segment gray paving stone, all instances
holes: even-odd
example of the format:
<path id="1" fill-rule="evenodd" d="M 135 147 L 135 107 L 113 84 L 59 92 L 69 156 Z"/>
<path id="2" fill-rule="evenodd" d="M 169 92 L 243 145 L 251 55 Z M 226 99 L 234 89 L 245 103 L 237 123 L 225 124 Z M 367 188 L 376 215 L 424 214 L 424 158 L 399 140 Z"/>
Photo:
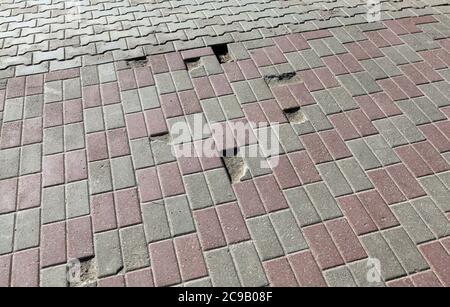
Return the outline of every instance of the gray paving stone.
<path id="1" fill-rule="evenodd" d="M 316 131 L 321 131 L 331 129 L 333 128 L 332 124 L 329 121 L 326 116 L 323 112 L 318 105 L 309 105 L 302 108 L 304 113 L 309 121 L 310 121 Z"/>
<path id="2" fill-rule="evenodd" d="M 354 76 L 359 82 L 367 93 L 369 94 L 376 93 L 382 91 L 381 87 L 378 84 L 375 80 L 369 73 L 365 71 L 365 72 L 356 73 Z"/>
<path id="3" fill-rule="evenodd" d="M 378 274 L 373 270 L 374 266 L 366 259 L 358 261 L 348 264 L 348 268 L 349 268 L 352 274 L 355 281 L 359 287 L 384 287 L 385 285 L 383 281 L 376 278 L 372 279 L 372 277 L 376 277 Z M 380 278 L 381 280 L 381 275 Z"/>
<path id="4" fill-rule="evenodd" d="M 172 235 L 175 236 L 188 233 L 195 232 L 195 227 L 190 208 L 188 200 L 185 195 L 165 199 L 165 205 L 167 210 L 167 214 L 169 221 Z"/>
<path id="5" fill-rule="evenodd" d="M 100 83 L 99 78 L 99 74 L 97 70 L 97 66 L 86 66 L 81 68 L 81 77 L 82 85 L 85 86 L 93 85 L 98 84 Z"/>
<path id="6" fill-rule="evenodd" d="M 29 118 L 33 118 L 42 116 L 43 106 L 43 102 L 44 102 L 42 93 L 38 95 L 27 96 L 25 97 L 24 108 L 24 117 L 25 119 Z"/>
<path id="7" fill-rule="evenodd" d="M 239 81 L 237 82 L 231 83 L 231 86 L 238 99 L 241 104 L 249 103 L 257 101 L 257 99 L 254 94 L 248 82 L 246 81 Z"/>
<path id="8" fill-rule="evenodd" d="M 60 221 L 65 219 L 66 215 L 65 200 L 65 189 L 63 185 L 43 189 L 42 204 L 42 223 L 46 224 L 48 223 Z"/>
<path id="9" fill-rule="evenodd" d="M 425 138 L 421 131 L 404 115 L 398 115 L 400 116 L 391 117 L 391 121 L 396 127 L 410 143 L 418 142 L 419 141 L 425 140 Z"/>
<path id="10" fill-rule="evenodd" d="M 405 138 L 400 132 L 394 125 L 391 120 L 386 118 L 386 119 L 377 120 L 373 122 L 373 123 L 377 129 L 386 141 L 391 147 L 395 147 L 407 144 L 408 142 Z"/>
<path id="11" fill-rule="evenodd" d="M 361 85 L 355 78 L 348 74 L 349 75 L 342 75 L 337 77 L 337 78 L 342 85 L 346 88 L 353 97 L 356 96 L 365 95 L 366 93 L 365 89 L 361 86 Z"/>
<path id="12" fill-rule="evenodd" d="M 292 152 L 304 149 L 303 145 L 300 141 L 297 135 L 290 124 L 282 124 L 277 126 L 278 129 L 275 129 L 275 132 L 281 145 L 286 153 Z"/>
<path id="13" fill-rule="evenodd" d="M 290 208 L 292 209 L 297 221 L 301 227 L 311 225 L 317 223 L 321 221 L 321 219 L 305 191 L 303 187 L 298 187 L 291 189 L 285 190 L 283 191 Z"/>
<path id="14" fill-rule="evenodd" d="M 326 90 L 321 90 L 323 91 L 317 91 L 312 93 L 312 94 L 314 98 L 320 106 L 325 114 L 328 115 L 337 113 L 341 112 L 341 109 L 331 94 L 330 91 Z"/>
<path id="15" fill-rule="evenodd" d="M 209 75 L 218 74 L 223 73 L 223 70 L 215 55 L 209 55 L 207 56 L 201 57 L 201 62 L 208 76 Z"/>
<path id="16" fill-rule="evenodd" d="M 328 286 L 333 287 L 356 287 L 357 285 L 353 278 L 353 277 L 349 269 L 345 266 L 340 266 L 342 267 L 333 268 L 324 272 L 323 274 Z"/>
<path id="17" fill-rule="evenodd" d="M 83 97 L 82 96 L 80 80 L 81 79 L 75 78 L 71 79 L 68 79 L 63 81 L 63 86 L 64 100 L 70 100 L 79 98 Z"/>
<path id="18" fill-rule="evenodd" d="M 230 252 L 227 248 L 222 248 L 220 249 L 216 249 L 205 253 L 205 260 L 211 279 L 213 286 L 218 287 L 237 287 L 241 286 Z"/>
<path id="19" fill-rule="evenodd" d="M 358 108 L 358 104 L 357 103 L 348 92 L 347 90 L 346 90 L 342 87 L 337 87 L 329 90 L 329 91 L 334 98 L 336 102 L 340 107 L 343 111 L 346 111 Z"/>
<path id="20" fill-rule="evenodd" d="M 391 209 L 402 226 L 406 231 L 415 244 L 419 244 L 425 242 L 435 239 L 435 237 L 428 227 L 410 203 L 406 202 L 392 206 Z"/>
<path id="21" fill-rule="evenodd" d="M 66 125 L 64 128 L 64 143 L 66 151 L 68 151 L 85 148 L 84 130 L 83 125 L 82 123 L 76 123 L 78 124 Z"/>
<path id="22" fill-rule="evenodd" d="M 243 113 L 238 101 L 237 102 L 236 96 L 232 95 L 227 95 L 229 96 L 222 96 L 218 98 L 219 100 L 220 106 L 222 107 L 223 113 L 228 120 L 244 117 L 244 113 Z"/>
<path id="23" fill-rule="evenodd" d="M 352 193 L 352 189 L 338 167 L 335 162 L 330 162 L 317 165 L 317 168 L 321 177 L 329 187 L 333 196 L 337 197 Z"/>
<path id="24" fill-rule="evenodd" d="M 428 98 L 424 96 L 425 97 L 421 97 L 414 99 L 414 102 L 423 113 L 427 116 L 430 121 L 437 121 L 446 119 L 446 117 L 436 106 L 436 105 L 431 102 Z"/>
<path id="25" fill-rule="evenodd" d="M 144 230 L 142 225 L 136 225 L 129 227 L 120 229 L 120 238 L 122 249 L 124 268 L 126 272 L 149 266 L 150 262 L 148 251 L 147 242 L 145 238 Z"/>
<path id="26" fill-rule="evenodd" d="M 111 168 L 109 160 L 103 160 L 101 161 L 97 161 L 89 163 L 89 185 L 91 194 L 96 194 L 111 191 L 113 187 L 112 188 Z"/>
<path id="27" fill-rule="evenodd" d="M 125 122 L 124 115 L 122 109 L 121 104 L 115 104 L 113 105 L 108 105 L 104 107 L 105 122 L 107 130 L 118 128 L 125 127 Z"/>
<path id="28" fill-rule="evenodd" d="M 122 157 L 111 159 L 112 180 L 114 189 L 117 190 L 126 188 L 136 186 L 136 182 L 133 167 L 132 161 L 130 156 L 126 156 Z"/>
<path id="29" fill-rule="evenodd" d="M 20 148 L 12 148 L 10 149 L 4 149 L 0 150 L 0 179 L 4 179 L 13 177 L 17 177 L 19 173 L 19 164 L 20 152 Z"/>
<path id="30" fill-rule="evenodd" d="M 111 230 L 113 231 L 102 232 L 104 233 L 95 234 L 94 238 L 94 242 L 96 258 L 96 264 L 98 276 L 99 278 L 117 274 L 123 267 L 122 257 L 118 230 Z"/>
<path id="31" fill-rule="evenodd" d="M 368 235 L 361 237 L 361 241 L 370 257 L 373 258 L 378 259 L 380 262 L 381 275 L 385 281 L 400 277 L 405 275 L 405 272 L 398 260 L 384 239 L 380 233 L 373 233 Z"/>
<path id="32" fill-rule="evenodd" d="M 271 91 L 266 82 L 262 79 L 258 78 L 259 79 L 254 79 L 247 81 L 250 86 L 257 100 L 257 101 L 261 101 L 271 99 L 273 98 L 273 95 Z"/>
<path id="33" fill-rule="evenodd" d="M 403 113 L 407 115 L 410 120 L 416 125 L 418 125 L 425 124 L 430 122 L 427 116 L 413 103 L 412 104 L 410 100 L 402 100 L 404 101 L 400 101 L 396 102 L 397 105 Z"/>
<path id="34" fill-rule="evenodd" d="M 260 258 L 264 261 L 278 257 L 284 255 L 283 249 L 278 239 L 275 231 L 267 215 L 246 220 L 247 224 L 250 233 L 255 243 Z"/>
<path id="35" fill-rule="evenodd" d="M 217 98 L 212 98 L 210 99 L 202 100 L 201 103 L 203 109 L 205 113 L 207 120 L 211 123 L 225 121 L 226 119 L 225 115 L 224 114 Z"/>
<path id="36" fill-rule="evenodd" d="M 386 74 L 390 77 L 392 77 L 402 75 L 402 73 L 396 64 L 395 64 L 387 57 L 381 57 L 383 58 L 379 58 L 375 59 L 375 61 Z"/>
<path id="37" fill-rule="evenodd" d="M 64 151 L 64 130 L 62 126 L 58 126 L 60 127 L 56 127 L 44 129 L 43 136 L 43 149 L 44 155 L 49 155 L 59 153 Z"/>
<path id="38" fill-rule="evenodd" d="M 38 246 L 39 245 L 40 223 L 40 211 L 39 207 L 34 209 L 25 210 L 17 212 L 16 218 L 14 239 L 14 250 L 16 251 Z"/>
<path id="39" fill-rule="evenodd" d="M 90 212 L 89 202 L 88 183 L 87 181 L 78 181 L 80 182 L 71 183 L 66 185 L 66 204 L 67 210 L 66 208 L 68 218 L 71 218 L 89 214 Z"/>
<path id="40" fill-rule="evenodd" d="M 8 214 L 6 215 L 0 215 L 0 255 L 11 253 L 13 250 L 14 227 L 14 214 Z"/>
<path id="41" fill-rule="evenodd" d="M 117 79 L 116 74 L 113 63 L 105 63 L 107 64 L 102 64 L 97 66 L 98 70 L 98 76 L 100 83 L 104 83 L 116 81 Z"/>
<path id="42" fill-rule="evenodd" d="M 186 90 L 193 89 L 193 86 L 189 76 L 188 72 L 184 70 L 180 70 L 178 71 L 172 72 L 172 77 L 177 91 L 181 91 Z"/>
<path id="43" fill-rule="evenodd" d="M 162 74 L 158 74 L 154 75 L 154 77 L 157 89 L 160 94 L 164 94 L 173 92 L 177 91 L 171 77 L 170 73 L 160 73 Z"/>
<path id="44" fill-rule="evenodd" d="M 402 65 L 407 64 L 409 63 L 408 59 L 407 59 L 394 47 L 385 47 L 387 48 L 382 48 L 381 50 L 385 55 L 388 58 L 393 61 L 395 65 Z"/>
<path id="45" fill-rule="evenodd" d="M 295 52 L 286 53 L 284 54 L 286 58 L 287 58 L 289 62 L 296 71 L 301 71 L 310 69 L 309 68 L 309 66 L 305 59 L 301 56 L 299 52 L 295 51 Z"/>
<path id="46" fill-rule="evenodd" d="M 409 274 L 425 270 L 429 268 L 427 263 L 420 253 L 414 242 L 412 242 L 405 230 L 401 228 L 396 228 L 394 229 L 390 229 L 383 232 L 384 237 L 402 264 L 405 269 Z"/>
<path id="47" fill-rule="evenodd" d="M 439 209 L 431 199 L 427 197 L 427 198 L 418 199 L 410 202 L 416 210 L 424 221 L 437 237 L 440 238 L 450 235 L 450 223 L 448 220 Z"/>
<path id="48" fill-rule="evenodd" d="M 202 287 L 212 287 L 212 283 L 210 278 L 208 277 L 209 278 L 204 278 L 191 281 L 185 283 L 184 286 L 187 287 L 201 288 Z"/>
<path id="49" fill-rule="evenodd" d="M 365 138 L 366 143 L 370 148 L 382 165 L 386 166 L 397 163 L 401 161 L 397 155 L 381 135 L 373 135 Z"/>
<path id="50" fill-rule="evenodd" d="M 313 204 L 318 213 L 322 220 L 327 220 L 343 216 L 339 208 L 336 201 L 331 194 L 327 187 L 323 182 L 319 182 L 305 186 L 305 189 L 307 193 L 309 198 Z"/>
<path id="51" fill-rule="evenodd" d="M 262 265 L 255 248 L 251 240 L 246 242 L 242 242 L 231 246 L 230 249 L 239 276 L 241 281 L 242 286 L 247 287 L 260 287 L 268 285 L 268 282 Z"/>
<path id="52" fill-rule="evenodd" d="M 373 79 L 378 80 L 384 79 L 389 77 L 389 75 L 379 66 L 375 60 L 369 59 L 370 60 L 366 60 L 360 61 L 360 63 L 366 71 L 370 74 Z"/>
<path id="53" fill-rule="evenodd" d="M 191 205 L 192 209 L 200 209 L 212 206 L 213 202 L 209 192 L 208 186 L 205 178 L 202 173 L 197 173 L 192 175 L 184 176 L 183 178 L 188 198 Z"/>
<path id="54" fill-rule="evenodd" d="M 126 114 L 138 112 L 142 110 L 141 107 L 141 103 L 138 91 L 137 89 L 131 89 L 133 90 L 122 91 L 121 94 L 122 99 L 121 103 Z"/>
<path id="55" fill-rule="evenodd" d="M 160 106 L 160 103 L 156 88 L 156 86 L 148 86 L 150 87 L 145 87 L 138 89 L 139 94 L 141 103 L 144 110 L 146 110 L 156 108 Z"/>
<path id="56" fill-rule="evenodd" d="M 449 186 L 446 187 L 439 179 L 436 175 L 419 178 L 419 182 L 438 207 L 444 212 L 450 211 L 450 201 L 449 203 L 450 195 Z"/>
<path id="57" fill-rule="evenodd" d="M 168 220 L 166 213 L 165 207 L 163 203 L 158 203 L 154 203 L 144 204 L 141 206 L 142 210 L 142 215 L 144 223 L 146 238 L 148 243 L 157 241 L 168 238 L 171 236 Z"/>
<path id="58" fill-rule="evenodd" d="M 130 141 L 131 152 L 135 169 L 140 169 L 142 168 L 154 166 L 153 156 L 150 145 L 150 140 L 147 138 L 143 138 L 139 139 L 135 139 Z"/>
<path id="59" fill-rule="evenodd" d="M 42 158 L 42 144 L 34 144 L 32 145 L 22 147 L 20 163 L 20 174 L 23 175 L 35 173 L 40 172 L 42 168 L 41 164 Z"/>
<path id="60" fill-rule="evenodd" d="M 323 67 L 325 66 L 325 64 L 322 60 L 317 54 L 314 50 L 310 49 L 306 49 L 299 52 L 309 65 L 311 69 Z"/>
<path id="61" fill-rule="evenodd" d="M 66 265 L 59 265 L 61 266 L 56 266 L 47 268 L 41 270 L 40 279 L 40 286 L 43 287 L 53 287 L 51 288 L 58 287 L 62 288 L 68 286 L 67 275 L 67 269 Z"/>
<path id="62" fill-rule="evenodd" d="M 214 204 L 216 205 L 229 202 L 236 200 L 236 197 L 234 193 L 229 179 L 224 169 L 220 168 L 205 172 L 205 177 L 209 187 Z"/>
<path id="63" fill-rule="evenodd" d="M 232 57 L 236 60 L 243 60 L 251 58 L 245 47 L 242 43 L 232 43 L 227 45 L 228 49 L 228 50 Z"/>
<path id="64" fill-rule="evenodd" d="M 301 229 L 299 228 L 293 215 L 290 210 L 284 210 L 271 214 L 270 218 L 286 254 L 295 252 L 309 248 L 303 236 Z"/>
<path id="65" fill-rule="evenodd" d="M 174 155 L 173 148 L 170 144 L 171 140 L 167 138 L 169 136 L 165 136 L 161 137 L 156 137 L 151 139 L 151 147 L 153 154 L 153 158 L 155 162 L 156 165 L 171 162 L 176 160 L 175 156 Z"/>
<path id="66" fill-rule="evenodd" d="M 382 166 L 374 154 L 371 150 L 367 145 L 363 139 L 356 139 L 346 142 L 349 148 L 357 160 L 364 170 L 368 170 L 380 167 Z"/>
<path id="67" fill-rule="evenodd" d="M 346 159 L 337 161 L 337 164 L 354 192 L 359 192 L 373 188 L 373 184 L 362 169 L 354 158 L 349 158 L 351 159 Z"/>
<path id="68" fill-rule="evenodd" d="M 283 148 L 279 142 L 275 129 L 278 126 L 265 126 L 267 127 L 262 127 L 256 130 L 256 135 L 259 141 L 259 145 L 262 153 L 265 158 L 277 156 L 285 152 L 284 151 Z"/>
<path id="69" fill-rule="evenodd" d="M 97 107 L 95 108 L 91 108 L 84 110 L 84 121 L 85 125 L 86 133 L 89 133 L 101 131 L 105 130 L 104 122 L 103 117 L 103 112 L 101 107 Z"/>

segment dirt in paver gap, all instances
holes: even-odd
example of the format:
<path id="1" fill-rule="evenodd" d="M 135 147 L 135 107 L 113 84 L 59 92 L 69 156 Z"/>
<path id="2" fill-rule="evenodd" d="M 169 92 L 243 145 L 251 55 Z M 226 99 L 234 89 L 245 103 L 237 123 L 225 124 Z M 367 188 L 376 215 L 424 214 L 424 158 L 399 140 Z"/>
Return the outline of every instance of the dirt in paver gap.
<path id="1" fill-rule="evenodd" d="M 145 56 L 140 56 L 142 57 L 137 57 L 129 59 L 126 60 L 126 63 L 129 68 L 135 68 L 142 67 L 146 66 L 148 62 L 148 58 Z"/>
<path id="2" fill-rule="evenodd" d="M 293 123 L 297 123 L 297 124 L 306 122 L 308 120 L 307 119 L 304 113 L 302 112 L 300 107 L 294 107 L 296 108 L 291 108 L 283 110 L 289 122 Z"/>
<path id="3" fill-rule="evenodd" d="M 247 167 L 243 158 L 238 156 L 239 150 L 236 148 L 229 150 L 224 150 L 222 157 L 222 160 L 231 183 L 235 183 L 240 182 L 245 175 Z"/>
<path id="4" fill-rule="evenodd" d="M 79 276 L 71 276 L 74 277 L 79 278 L 79 280 L 74 282 L 70 282 L 70 287 L 88 287 L 95 286 L 98 280 L 97 273 L 97 269 L 95 263 L 96 263 L 95 258 L 88 258 L 83 260 L 82 260 L 79 265 L 80 265 L 80 269 Z"/>

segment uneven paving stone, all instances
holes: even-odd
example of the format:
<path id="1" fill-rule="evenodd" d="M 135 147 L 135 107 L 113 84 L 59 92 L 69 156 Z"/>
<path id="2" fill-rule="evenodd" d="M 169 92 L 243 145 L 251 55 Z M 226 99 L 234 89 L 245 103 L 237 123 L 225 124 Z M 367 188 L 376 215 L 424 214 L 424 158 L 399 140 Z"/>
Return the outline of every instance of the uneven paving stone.
<path id="1" fill-rule="evenodd" d="M 241 284 L 238 277 L 236 269 L 233 262 L 232 257 L 228 248 L 222 248 L 220 249 L 216 249 L 205 253 L 205 258 L 206 262 L 210 275 L 213 286 L 219 287 L 223 286 L 236 287 L 240 286 Z"/>
<path id="2" fill-rule="evenodd" d="M 142 225 L 137 225 L 135 226 L 128 227 L 120 230 L 120 239 L 122 248 L 123 258 L 124 267 L 125 271 L 130 271 L 148 266 L 150 265 L 148 250 L 145 237 L 144 230 Z"/>
<path id="3" fill-rule="evenodd" d="M 268 282 L 263 269 L 262 265 L 255 248 L 252 242 L 244 242 L 231 246 L 230 250 L 235 262 L 236 269 L 240 278 L 242 286 L 248 286 L 259 287 L 267 285 Z"/>

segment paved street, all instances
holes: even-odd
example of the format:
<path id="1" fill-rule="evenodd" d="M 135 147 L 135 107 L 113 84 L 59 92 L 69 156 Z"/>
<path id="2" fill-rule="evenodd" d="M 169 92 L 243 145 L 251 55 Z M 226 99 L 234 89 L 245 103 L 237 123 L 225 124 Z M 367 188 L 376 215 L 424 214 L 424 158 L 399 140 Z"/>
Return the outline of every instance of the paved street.
<path id="1" fill-rule="evenodd" d="M 37 0 L 0 0 L 0 287 L 41 286 L 230 286 L 366 286 L 450 286 L 450 5 L 447 0 L 381 1 L 381 11 L 372 11 L 364 0 Z"/>

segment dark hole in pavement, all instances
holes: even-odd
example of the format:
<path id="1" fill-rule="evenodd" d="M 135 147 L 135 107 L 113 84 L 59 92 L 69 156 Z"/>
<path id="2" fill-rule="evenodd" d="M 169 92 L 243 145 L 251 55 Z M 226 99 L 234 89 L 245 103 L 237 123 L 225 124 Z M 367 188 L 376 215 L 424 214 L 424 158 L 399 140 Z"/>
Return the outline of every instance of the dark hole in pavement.
<path id="1" fill-rule="evenodd" d="M 127 66 L 133 68 L 138 67 L 142 67 L 147 65 L 148 61 L 147 57 L 145 56 L 139 56 L 141 57 L 137 57 L 129 59 L 126 60 Z"/>
<path id="2" fill-rule="evenodd" d="M 300 81 L 298 77 L 297 76 L 296 72 L 285 72 L 287 73 L 283 73 L 275 75 L 268 75 L 264 76 L 264 79 L 266 83 L 270 86 L 274 86 L 287 84 L 299 82 Z"/>
<path id="3" fill-rule="evenodd" d="M 227 44 L 218 44 L 216 45 L 212 45 L 211 47 L 219 62 L 220 63 L 226 63 L 232 61 L 231 55 L 229 53 L 228 49 Z"/>
<path id="4" fill-rule="evenodd" d="M 300 107 L 296 107 L 292 108 L 286 109 L 283 110 L 289 122 L 294 123 L 304 123 L 307 119 L 305 115 L 301 110 Z"/>
<path id="5" fill-rule="evenodd" d="M 221 158 L 228 176 L 231 182 L 231 183 L 235 183 L 240 182 L 242 178 L 246 173 L 247 167 L 242 157 L 238 156 L 239 152 L 239 148 L 232 148 L 234 149 L 223 150 Z"/>
<path id="6" fill-rule="evenodd" d="M 186 65 L 188 71 L 191 71 L 201 66 L 201 64 L 200 57 L 195 57 L 197 58 L 193 58 L 185 59 L 184 61 Z"/>

